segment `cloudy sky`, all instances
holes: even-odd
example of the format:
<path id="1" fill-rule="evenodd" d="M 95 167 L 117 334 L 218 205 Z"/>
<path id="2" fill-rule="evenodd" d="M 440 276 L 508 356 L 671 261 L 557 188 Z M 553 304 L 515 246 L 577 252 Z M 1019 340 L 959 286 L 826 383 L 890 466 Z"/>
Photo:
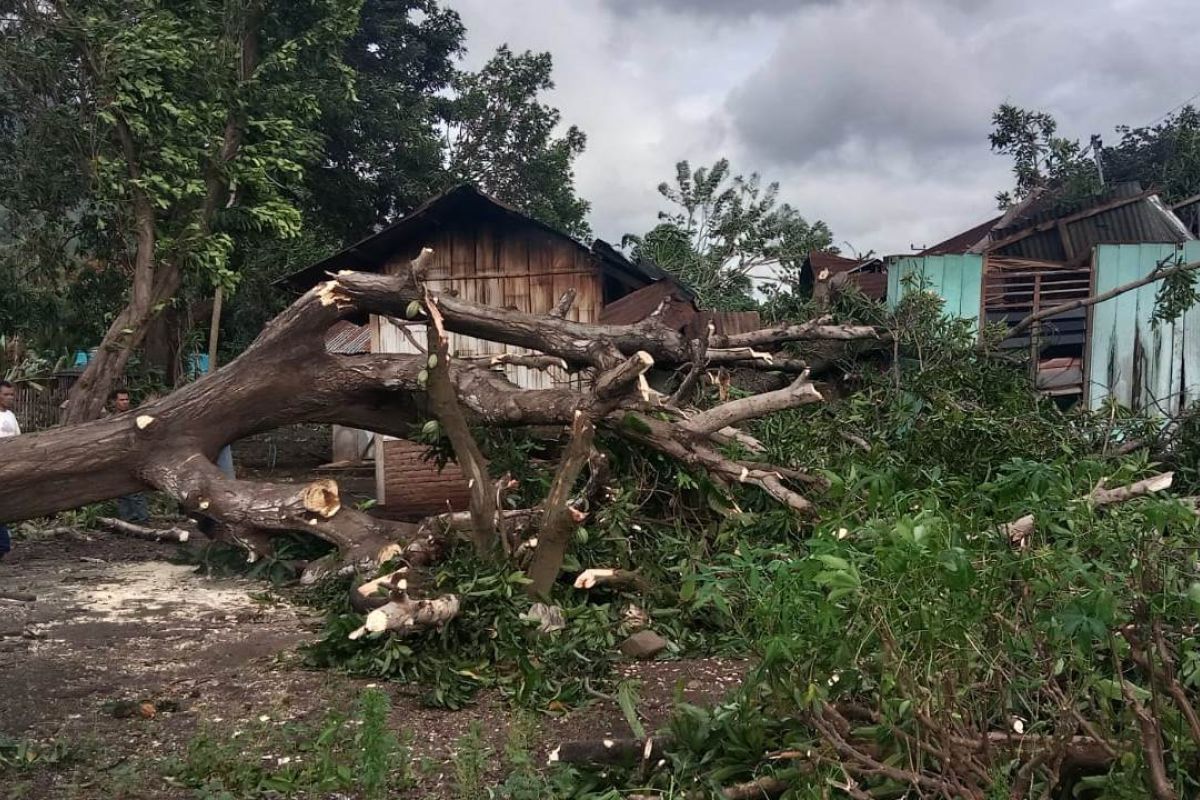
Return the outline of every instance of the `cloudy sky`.
<path id="1" fill-rule="evenodd" d="M 553 53 L 557 88 L 550 100 L 589 135 L 588 149 L 577 165 L 578 188 L 593 205 L 592 223 L 597 235 L 611 240 L 650 227 L 661 204 L 654 186 L 673 175 L 675 161 L 687 157 L 695 166 L 727 155 L 738 172 L 756 171 L 781 184 L 781 195 L 809 218 L 828 221 L 840 245 L 892 254 L 934 242 L 991 216 L 995 191 L 1009 187 L 1008 163 L 987 148 L 991 112 L 1005 100 L 1055 113 L 1062 132 L 1085 139 L 1096 132 L 1113 141 L 1115 124 L 1146 124 L 1200 92 L 1200 48 L 1194 48 L 1200 5 L 1193 0 L 449 0 L 468 28 L 468 63 L 479 64 L 500 44 Z"/>

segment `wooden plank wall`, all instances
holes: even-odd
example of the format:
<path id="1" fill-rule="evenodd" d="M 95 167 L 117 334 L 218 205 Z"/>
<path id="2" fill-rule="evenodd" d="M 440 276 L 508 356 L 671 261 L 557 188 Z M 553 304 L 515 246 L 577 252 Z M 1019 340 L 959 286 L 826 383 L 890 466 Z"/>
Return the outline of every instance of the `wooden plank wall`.
<path id="1" fill-rule="evenodd" d="M 578 293 L 567 318 L 583 322 L 597 322 L 602 308 L 602 281 L 589 253 L 536 228 L 475 224 L 458 230 L 444 229 L 424 244 L 434 250 L 428 273 L 429 287 L 439 291 L 455 291 L 461 298 L 487 305 L 535 313 L 549 312 L 569 287 Z M 465 509 L 468 500 L 463 473 L 452 463 L 439 472 L 433 463 L 422 461 L 416 454 L 425 450 L 422 446 L 389 437 L 379 437 L 376 447 L 377 493 L 380 504 L 405 513 L 429 513 Z M 387 320 L 373 319 L 372 349 L 377 353 L 418 353 L 417 349 L 400 328 Z M 542 371 L 506 365 L 506 374 L 515 384 L 527 388 L 549 388 L 576 380 L 561 370 Z M 458 357 L 530 352 L 528 350 L 451 333 L 448 347 Z M 406 269 L 419 248 L 400 254 L 385 268 L 390 272 Z M 426 337 L 425 325 L 406 325 L 411 337 L 424 348 Z"/>
<path id="2" fill-rule="evenodd" d="M 578 293 L 567 318 L 583 322 L 598 322 L 602 306 L 602 289 L 599 275 L 588 252 L 535 228 L 515 229 L 480 225 L 469 230 L 440 232 L 428 245 L 435 250 L 429 272 L 430 287 L 442 291 L 453 290 L 462 298 L 483 304 L 533 313 L 547 313 L 569 287 Z M 559 370 L 542 371 L 510 366 L 505 368 L 509 379 L 526 388 L 548 388 L 572 383 L 572 377 Z M 450 351 L 460 356 L 494 355 L 504 353 L 524 353 L 528 350 L 451 333 Z M 380 352 L 413 353 L 418 352 L 398 328 L 385 320 L 380 323 Z M 389 271 L 406 268 L 414 253 L 404 253 L 388 266 Z M 424 346 L 425 334 L 423 325 L 408 325 L 409 333 Z"/>

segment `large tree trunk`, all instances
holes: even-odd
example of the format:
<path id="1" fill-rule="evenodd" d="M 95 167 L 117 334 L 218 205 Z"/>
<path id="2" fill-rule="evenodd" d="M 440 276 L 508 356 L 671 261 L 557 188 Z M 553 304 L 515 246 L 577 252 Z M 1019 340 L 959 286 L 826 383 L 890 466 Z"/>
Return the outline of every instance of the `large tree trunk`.
<path id="1" fill-rule="evenodd" d="M 64 424 L 72 425 L 96 419 L 101 416 L 108 398 L 121 381 L 131 356 L 159 316 L 161 304 L 172 297 L 180 284 L 181 277 L 175 267 L 163 266 L 156 271 L 151 267 L 138 267 L 146 272 L 135 278 L 135 290 L 129 304 L 119 313 L 110 326 L 96 351 L 95 357 L 90 361 L 79 378 L 70 388 L 63 418 Z M 149 283 L 151 288 L 144 292 L 139 289 L 140 282 Z"/>
<path id="2" fill-rule="evenodd" d="M 572 499 L 573 484 L 589 457 L 593 427 L 630 439 L 711 474 L 717 482 L 755 485 L 794 510 L 807 511 L 809 504 L 800 491 L 820 483 L 801 471 L 728 456 L 722 448 L 739 433 L 732 425 L 760 415 L 821 400 L 804 375 L 788 389 L 734 401 L 702 413 L 671 405 L 644 386 L 643 375 L 656 361 L 667 367 L 685 365 L 696 349 L 656 318 L 631 326 L 603 326 L 495 309 L 430 292 L 413 277 L 343 273 L 307 293 L 268 325 L 246 353 L 215 372 L 141 409 L 92 422 L 0 441 L 0 521 L 41 516 L 150 487 L 166 493 L 192 511 L 217 519 L 232 539 L 254 548 L 282 531 L 304 530 L 334 543 L 347 561 L 377 563 L 397 555 L 422 559 L 438 551 L 434 538 L 485 532 L 495 537 L 518 520 L 546 537 L 546 552 L 534 557 L 537 593 L 547 593 L 557 574 L 565 547 L 587 504 Z M 461 414 L 455 433 L 470 438 L 466 424 L 576 427 L 551 497 L 535 508 L 497 514 L 494 502 L 483 515 L 451 515 L 438 524 L 415 525 L 378 519 L 343 505 L 335 482 L 321 480 L 307 485 L 258 483 L 228 479 L 212 463 L 222 446 L 248 435 L 299 422 L 335 423 L 392 435 L 404 436 L 430 407 L 446 423 Z M 437 327 L 533 348 L 575 367 L 595 371 L 592 389 L 521 390 L 488 366 L 446 358 L 437 367 L 440 401 L 431 403 L 426 387 L 430 359 L 425 355 L 338 356 L 324 351 L 324 331 L 339 318 L 366 313 L 401 315 L 414 300 L 434 315 Z M 807 338 L 879 340 L 874 329 L 821 324 L 776 329 L 780 340 Z M 504 483 L 494 484 L 484 465 L 475 477 L 492 497 L 502 497 Z M 770 355 L 758 352 L 735 359 L 768 370 Z M 705 355 L 710 359 L 734 339 L 711 341 Z M 765 332 L 751 338 L 756 348 L 771 340 Z M 455 441 L 456 451 L 471 444 Z"/>

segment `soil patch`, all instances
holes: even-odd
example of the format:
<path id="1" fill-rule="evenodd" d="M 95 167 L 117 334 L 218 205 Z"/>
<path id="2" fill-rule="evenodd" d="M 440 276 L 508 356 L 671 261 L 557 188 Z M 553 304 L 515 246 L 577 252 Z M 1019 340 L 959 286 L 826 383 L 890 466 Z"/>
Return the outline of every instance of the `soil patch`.
<path id="1" fill-rule="evenodd" d="M 183 758 L 199 730 L 229 741 L 243 736 L 260 742 L 271 728 L 320 721 L 331 710 L 348 711 L 369 681 L 301 668 L 296 647 L 316 637 L 322 621 L 314 612 L 282 602 L 261 582 L 200 576 L 192 566 L 176 563 L 177 546 L 90 533 L 66 534 L 32 542 L 19 540 L 9 559 L 0 563 L 0 589 L 37 595 L 34 603 L 0 602 L 0 738 L 34 743 L 65 742 L 73 758 L 6 777 L 6 796 L 43 800 L 105 796 L 156 800 L 194 796 L 164 779 L 166 762 Z M 514 723 L 513 711 L 499 696 L 485 694 L 465 710 L 451 712 L 422 707 L 415 687 L 381 684 L 392 699 L 394 729 L 411 737 L 419 784 L 407 797 L 450 797 L 456 750 L 472 723 L 479 722 L 493 755 L 488 781 L 501 779 L 503 749 Z M 738 682 L 746 666 L 741 661 L 707 661 L 632 663 L 622 668 L 627 676 L 641 682 L 639 710 L 649 731 L 666 722 L 676 695 L 691 703 L 714 703 Z M 630 736 L 627 724 L 615 702 L 601 701 L 559 716 L 534 715 L 539 760 L 562 739 Z M 149 700 L 167 709 L 151 717 L 114 715 L 115 705 Z"/>

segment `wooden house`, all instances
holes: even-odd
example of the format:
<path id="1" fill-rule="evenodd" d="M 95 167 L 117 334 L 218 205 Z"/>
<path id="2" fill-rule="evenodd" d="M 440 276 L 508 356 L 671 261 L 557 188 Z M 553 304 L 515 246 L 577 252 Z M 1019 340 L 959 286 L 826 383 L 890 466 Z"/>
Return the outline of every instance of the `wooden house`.
<path id="1" fill-rule="evenodd" d="M 692 293 L 652 263 L 635 263 L 599 239 L 589 247 L 499 202 L 465 184 L 438 195 L 383 230 L 283 281 L 285 285 L 302 292 L 324 279 L 329 272 L 345 269 L 390 273 L 404 268 L 425 246 L 434 251 L 427 275 L 431 289 L 456 292 L 461 299 L 533 313 L 549 313 L 569 288 L 577 294 L 566 318 L 582 322 L 633 323 L 658 310 L 670 324 L 683 330 L 699 313 Z M 425 458 L 423 445 L 377 435 L 374 445 L 378 502 L 396 513 L 423 514 L 467 505 L 465 480 L 453 463 L 440 470 Z M 370 352 L 417 353 L 414 341 L 424 346 L 425 326 L 408 324 L 407 331 L 389 320 L 374 317 L 367 322 Z M 567 373 L 505 365 L 509 379 L 526 388 L 546 388 L 571 382 Z M 450 351 L 460 358 L 523 351 L 519 348 L 451 333 Z M 718 319 L 718 327 L 732 331 L 758 327 L 757 315 L 735 315 Z"/>

